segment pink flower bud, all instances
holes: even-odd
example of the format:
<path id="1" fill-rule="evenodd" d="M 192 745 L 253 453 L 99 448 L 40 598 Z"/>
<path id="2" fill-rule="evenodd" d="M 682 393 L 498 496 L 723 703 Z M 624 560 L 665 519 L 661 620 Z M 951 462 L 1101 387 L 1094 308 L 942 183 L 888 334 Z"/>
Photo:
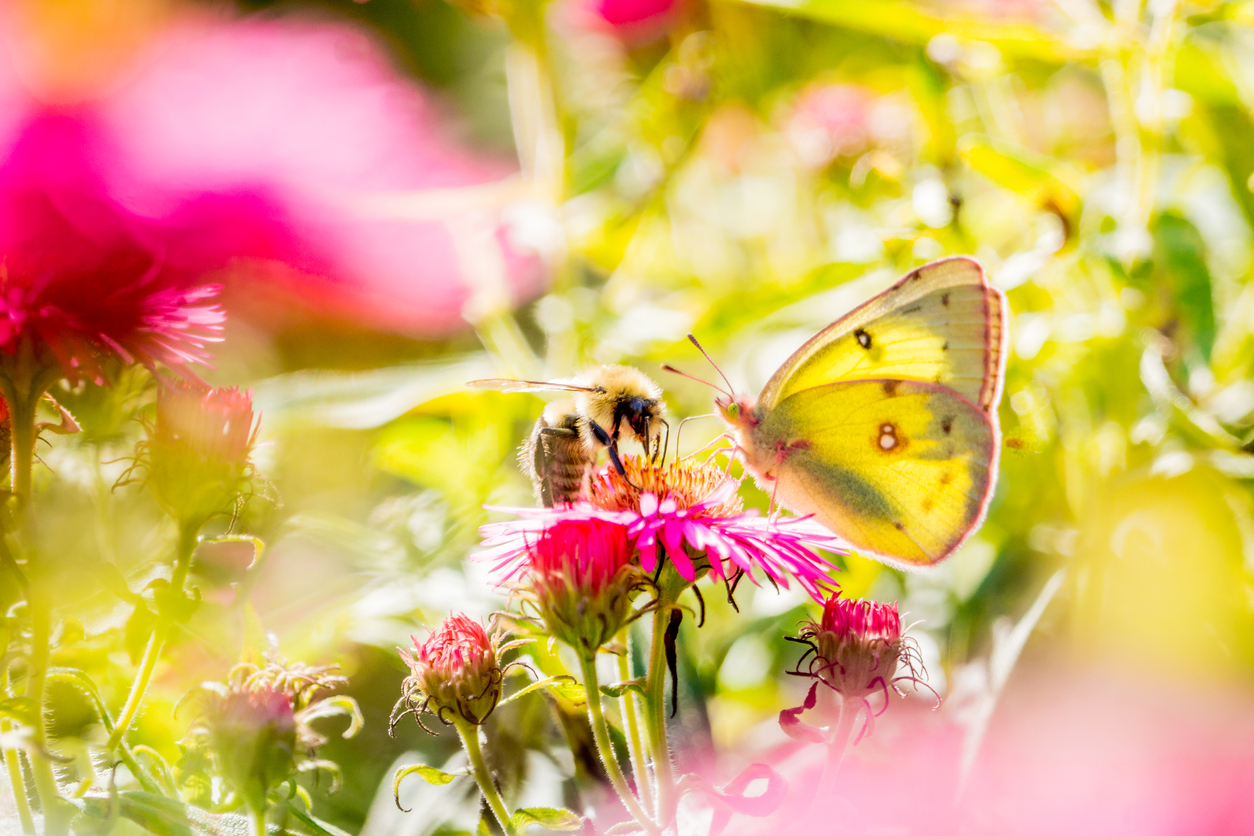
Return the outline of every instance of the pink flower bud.
<path id="1" fill-rule="evenodd" d="M 246 490 L 251 472 L 250 454 L 256 437 L 256 424 L 251 402 L 251 391 L 240 392 L 237 388 L 213 388 L 183 383 L 166 383 L 159 389 L 155 423 L 150 427 L 147 440 L 141 444 L 140 458 L 148 473 L 147 482 L 164 508 L 180 522 L 195 523 L 231 509 Z"/>
<path id="2" fill-rule="evenodd" d="M 813 642 L 820 665 L 814 674 L 830 687 L 846 696 L 863 697 L 880 688 L 886 689 L 895 677 L 899 658 L 902 652 L 901 624 L 897 604 L 845 599 L 834 593 L 825 603 L 820 624 L 809 623 L 802 631 L 802 636 Z"/>
<path id="3" fill-rule="evenodd" d="M 503 672 L 498 659 L 500 634 L 489 635 L 482 625 L 463 614 L 449 617 L 421 643 L 413 636 L 414 652 L 398 647 L 399 653 L 411 672 L 405 683 L 405 692 L 399 705 L 418 716 L 425 712 L 433 713 L 445 723 L 451 722 L 445 712 L 477 725 L 482 724 L 494 709 L 501 696 Z M 393 724 L 400 718 L 394 714 Z"/>

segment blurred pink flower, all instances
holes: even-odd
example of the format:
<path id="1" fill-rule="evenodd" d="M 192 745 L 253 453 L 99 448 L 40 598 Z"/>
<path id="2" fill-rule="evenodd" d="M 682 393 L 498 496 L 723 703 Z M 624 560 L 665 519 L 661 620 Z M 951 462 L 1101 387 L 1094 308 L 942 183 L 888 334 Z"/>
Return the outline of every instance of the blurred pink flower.
<path id="1" fill-rule="evenodd" d="M 178 219 L 187 232 L 174 242 L 160 238 L 163 270 L 176 270 L 194 256 L 213 256 L 193 266 L 223 268 L 232 304 L 265 323 L 310 314 L 365 327 L 421 336 L 443 335 L 465 326 L 464 311 L 519 301 L 539 291 L 543 273 L 530 248 L 515 244 L 503 218 L 522 193 L 511 179 L 513 166 L 466 150 L 447 137 L 444 121 L 421 89 L 391 68 L 379 46 L 347 26 L 288 21 L 183 22 L 161 33 L 137 56 L 125 77 L 64 116 L 79 132 L 65 131 L 57 155 L 90 161 L 99 199 L 121 206 L 131 227 Z M 30 94 L 6 68 L 0 68 L 0 155 L 22 149 L 14 140 L 53 111 Z M 49 172 L 60 167 L 49 149 L 42 154 Z M 89 207 L 65 221 L 79 230 Z M 527 218 L 544 238 L 544 218 Z M 195 356 L 200 349 L 185 339 L 179 345 Z"/>
<path id="2" fill-rule="evenodd" d="M 271 21 L 174 28 L 150 48 L 131 79 L 102 103 L 102 115 L 118 137 L 122 177 L 178 193 L 218 195 L 229 203 L 221 209 L 270 234 L 239 233 L 243 254 L 283 263 L 267 279 L 320 314 L 384 329 L 426 335 L 446 333 L 464 326 L 463 310 L 478 290 L 510 303 L 539 290 L 539 264 L 511 241 L 501 217 L 512 166 L 467 151 L 446 137 L 442 119 L 419 86 L 400 77 L 374 42 L 347 27 Z"/>
<path id="3" fill-rule="evenodd" d="M 855 157 L 875 147 L 898 144 L 908 137 L 910 126 L 909 115 L 904 108 L 885 99 L 875 89 L 853 84 L 816 84 L 808 87 L 798 95 L 787 118 L 785 132 L 805 164 L 814 167 L 823 167 L 841 157 Z"/>
<path id="4" fill-rule="evenodd" d="M 629 45 L 640 44 L 659 39 L 679 20 L 685 0 L 576 0 L 577 5 L 569 11 L 571 22 L 578 28 L 590 30 L 606 30 L 619 40 Z"/>
<path id="5" fill-rule="evenodd" d="M 1248 689 L 1225 693 L 1151 680 L 1097 679 L 1073 668 L 1016 672 L 1011 686 L 1002 697 L 970 774 L 963 781 L 964 734 L 950 714 L 933 712 L 924 700 L 906 700 L 872 737 L 847 753 L 832 794 L 809 806 L 826 754 L 823 747 L 789 742 L 763 757 L 790 782 L 790 794 L 779 815 L 760 823 L 736 820 L 726 833 L 736 836 L 811 836 L 815 834 L 911 833 L 917 836 L 945 836 L 959 832 L 971 836 L 1055 836 L 1060 833 L 1088 836 L 1242 836 L 1254 832 L 1254 809 L 1247 800 L 1254 781 L 1254 702 Z"/>
<path id="6" fill-rule="evenodd" d="M 197 230 L 176 212 L 159 217 L 140 217 L 109 197 L 96 161 L 97 139 L 86 120 L 50 112 L 33 119 L 21 129 L 0 168 L 0 350 L 12 356 L 27 342 L 40 369 L 56 368 L 73 381 L 81 376 L 101 381 L 104 363 L 111 358 L 148 365 L 163 363 L 188 375 L 190 364 L 207 361 L 206 343 L 218 340 L 224 316 L 214 300 L 221 288 L 204 283 L 203 273 L 222 265 L 224 260 L 193 237 Z"/>

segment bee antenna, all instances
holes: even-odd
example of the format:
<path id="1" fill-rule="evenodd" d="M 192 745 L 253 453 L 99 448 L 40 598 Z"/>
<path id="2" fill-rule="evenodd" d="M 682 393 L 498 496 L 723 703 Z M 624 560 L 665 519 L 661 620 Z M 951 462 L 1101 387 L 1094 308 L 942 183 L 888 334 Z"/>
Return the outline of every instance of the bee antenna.
<path id="1" fill-rule="evenodd" d="M 689 333 L 687 336 L 688 340 L 694 344 L 720 376 L 728 386 L 727 393 L 730 397 L 734 397 L 734 388 L 719 367 L 701 345 L 693 334 Z"/>

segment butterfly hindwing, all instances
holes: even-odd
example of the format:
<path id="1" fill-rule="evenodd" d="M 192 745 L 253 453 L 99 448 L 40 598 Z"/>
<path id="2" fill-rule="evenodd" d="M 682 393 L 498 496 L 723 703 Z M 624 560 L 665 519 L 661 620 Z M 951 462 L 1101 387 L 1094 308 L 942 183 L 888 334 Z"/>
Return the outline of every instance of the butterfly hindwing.
<path id="1" fill-rule="evenodd" d="M 800 349 L 770 378 L 757 403 L 768 410 L 797 392 L 836 381 L 885 378 L 914 380 L 942 384 L 987 411 L 994 408 L 1000 397 L 1005 351 L 1005 300 L 1000 291 L 988 285 L 983 269 L 972 259 L 960 257 L 934 262 L 906 275 L 898 283 L 823 330 Z"/>
<path id="2" fill-rule="evenodd" d="M 779 502 L 798 513 L 814 514 L 818 521 L 849 541 L 856 549 L 900 565 L 921 566 L 937 563 L 958 547 L 982 520 L 994 485 L 999 441 L 995 421 L 969 400 L 945 387 L 919 381 L 881 379 L 829 383 L 793 393 L 762 414 L 750 441 L 757 449 L 782 451 L 772 473 Z"/>

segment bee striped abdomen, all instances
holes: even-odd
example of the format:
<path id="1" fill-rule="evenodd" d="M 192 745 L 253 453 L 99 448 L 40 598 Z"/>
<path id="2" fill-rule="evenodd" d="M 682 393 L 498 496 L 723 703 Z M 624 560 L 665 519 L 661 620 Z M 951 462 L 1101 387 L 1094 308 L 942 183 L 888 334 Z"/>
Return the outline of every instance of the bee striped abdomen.
<path id="1" fill-rule="evenodd" d="M 532 481 L 537 500 L 547 507 L 576 500 L 581 490 L 585 471 L 592 459 L 580 436 L 580 418 L 575 412 L 562 410 L 560 404 L 554 404 L 542 414 L 520 452 L 520 466 Z"/>

